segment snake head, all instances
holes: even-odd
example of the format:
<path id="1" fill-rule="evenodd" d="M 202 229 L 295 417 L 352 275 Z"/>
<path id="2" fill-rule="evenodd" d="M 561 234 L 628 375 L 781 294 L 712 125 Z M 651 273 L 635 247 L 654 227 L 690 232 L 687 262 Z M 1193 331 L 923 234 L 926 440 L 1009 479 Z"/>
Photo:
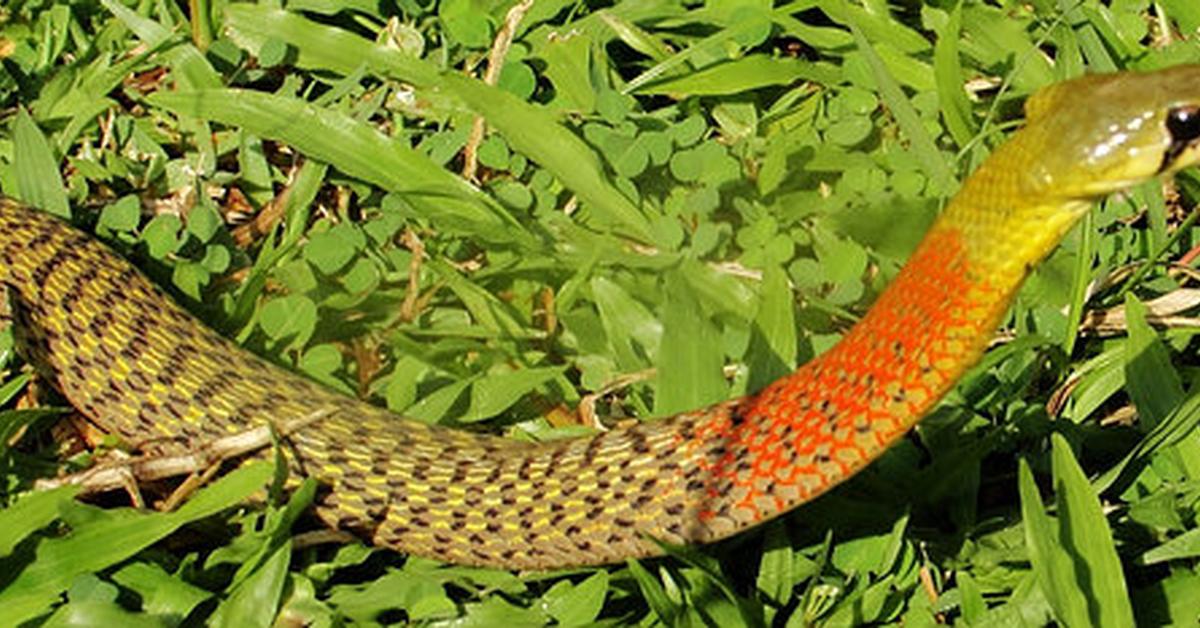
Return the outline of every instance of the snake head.
<path id="1" fill-rule="evenodd" d="M 1088 200 L 1120 190 L 1154 177 L 1169 174 L 1200 162 L 1200 65 L 1185 65 L 1155 72 L 1091 75 L 1043 88 L 1026 101 L 1027 122 L 1021 144 L 1024 151 L 1035 154 L 1023 183 L 1024 192 L 1070 200 Z"/>

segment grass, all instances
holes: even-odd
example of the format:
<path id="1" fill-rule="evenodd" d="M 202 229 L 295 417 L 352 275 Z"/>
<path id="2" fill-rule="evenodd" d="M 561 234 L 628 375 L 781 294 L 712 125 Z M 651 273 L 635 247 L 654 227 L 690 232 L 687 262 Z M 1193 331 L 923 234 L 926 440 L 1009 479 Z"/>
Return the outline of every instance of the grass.
<path id="1" fill-rule="evenodd" d="M 668 414 L 752 391 L 829 347 L 873 302 L 962 177 L 1019 124 L 1021 100 L 1043 84 L 1089 72 L 1200 62 L 1200 8 L 1188 0 L 982 2 L 805 0 L 779 3 L 617 2 L 613 4 L 297 0 L 283 9 L 265 4 L 15 0 L 0 8 L 0 191 L 67 217 L 124 253 L 210 325 L 276 362 L 417 419 L 540 439 L 587 432 L 589 422 Z M 668 558 L 596 569 L 524 574 L 443 566 L 350 542 L 309 544 L 311 486 L 248 503 L 279 479 L 268 461 L 246 466 L 207 486 L 176 511 L 153 513 L 80 504 L 69 490 L 31 492 L 32 481 L 86 464 L 92 456 L 57 446 L 48 434 L 58 410 L 0 412 L 0 624 L 61 625 L 633 624 L 710 625 L 1194 625 L 1200 613 L 1200 442 L 1194 251 L 1200 236 L 1188 214 L 1200 193 L 1195 172 L 1106 201 L 1030 279 L 1005 326 L 1002 341 L 913 434 L 853 481 L 777 523 L 712 547 L 677 550 Z M 8 330 L 0 338 L 1 402 L 13 408 L 31 380 Z M 480 80 L 503 33 L 513 37 L 492 84 Z M 1125 315 L 1115 327 L 1098 325 L 1088 313 L 1117 309 Z M 1164 296 L 1180 304 L 1164 319 Z"/>

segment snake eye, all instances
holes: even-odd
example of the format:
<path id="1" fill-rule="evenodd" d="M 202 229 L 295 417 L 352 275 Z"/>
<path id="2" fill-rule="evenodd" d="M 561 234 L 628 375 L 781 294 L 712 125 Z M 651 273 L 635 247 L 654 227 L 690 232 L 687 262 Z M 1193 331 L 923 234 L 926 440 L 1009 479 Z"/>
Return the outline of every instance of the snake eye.
<path id="1" fill-rule="evenodd" d="M 1172 143 L 1191 143 L 1200 137 L 1200 107 L 1194 106 L 1172 108 L 1168 113 L 1166 123 L 1167 129 L 1171 136 Z"/>
<path id="2" fill-rule="evenodd" d="M 1200 106 L 1188 106 L 1174 107 L 1168 111 L 1166 119 L 1166 128 L 1170 136 L 1170 143 L 1164 154 L 1160 171 L 1166 171 L 1186 149 L 1194 145 L 1200 140 Z"/>

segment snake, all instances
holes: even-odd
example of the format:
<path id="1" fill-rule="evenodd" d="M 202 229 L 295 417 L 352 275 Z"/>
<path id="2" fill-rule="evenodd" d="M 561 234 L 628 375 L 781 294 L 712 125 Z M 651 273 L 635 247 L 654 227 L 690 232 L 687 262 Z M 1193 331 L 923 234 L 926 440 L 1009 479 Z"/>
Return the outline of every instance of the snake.
<path id="1" fill-rule="evenodd" d="M 100 241 L 57 218 L 11 199 L 0 200 L 0 281 L 7 289 L 20 350 L 77 411 L 138 453 L 167 456 L 291 418 L 321 417 L 285 436 L 292 466 L 321 486 L 312 508 L 325 525 L 359 535 L 372 544 L 450 563 L 528 570 L 600 565 L 662 554 L 665 546 L 716 542 L 790 512 L 857 473 L 916 425 L 982 356 L 1022 282 L 1098 199 L 1200 162 L 1200 64 L 1151 71 L 1088 75 L 1040 89 L 1025 101 L 1025 122 L 963 182 L 889 286 L 834 346 L 759 391 L 712 406 L 571 438 L 528 442 L 412 420 L 340 393 L 249 352 L 204 325 L 131 264 Z"/>

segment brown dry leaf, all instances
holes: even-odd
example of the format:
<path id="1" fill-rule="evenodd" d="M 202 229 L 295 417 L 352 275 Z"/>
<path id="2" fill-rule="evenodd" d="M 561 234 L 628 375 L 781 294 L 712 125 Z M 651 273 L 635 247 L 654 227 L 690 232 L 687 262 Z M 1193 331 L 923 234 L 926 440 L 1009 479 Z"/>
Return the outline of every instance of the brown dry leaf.
<path id="1" fill-rule="evenodd" d="M 1146 302 L 1147 314 L 1147 321 L 1154 326 L 1168 328 L 1193 327 L 1200 328 L 1200 317 L 1192 316 L 1180 316 L 1181 313 L 1200 307 L 1200 289 L 1191 289 L 1181 288 Z M 1104 336 L 1123 333 L 1128 329 L 1124 306 L 1120 305 L 1103 310 L 1094 310 L 1087 313 L 1081 322 L 1080 332 Z"/>

